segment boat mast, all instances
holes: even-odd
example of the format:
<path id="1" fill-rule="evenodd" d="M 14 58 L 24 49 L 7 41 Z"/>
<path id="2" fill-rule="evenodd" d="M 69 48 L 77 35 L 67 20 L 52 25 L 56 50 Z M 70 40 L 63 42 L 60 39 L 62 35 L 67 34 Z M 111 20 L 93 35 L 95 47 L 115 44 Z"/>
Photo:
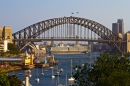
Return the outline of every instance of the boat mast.
<path id="1" fill-rule="evenodd" d="M 71 66 L 70 64 L 71 68 L 71 77 L 72 75 L 72 58 L 71 61 Z"/>
<path id="2" fill-rule="evenodd" d="M 57 74 L 58 72 L 58 64 L 57 66 Z"/>
<path id="3" fill-rule="evenodd" d="M 53 75 L 53 67 L 52 69 L 52 77 Z"/>
<path id="4" fill-rule="evenodd" d="M 59 74 L 58 76 L 58 85 L 59 83 Z"/>
<path id="5" fill-rule="evenodd" d="M 42 74 L 43 72 L 43 66 L 42 68 Z"/>
<path id="6" fill-rule="evenodd" d="M 38 77 L 38 67 L 37 69 L 37 79 Z"/>
<path id="7" fill-rule="evenodd" d="M 67 73 L 66 75 L 66 86 L 67 86 Z"/>

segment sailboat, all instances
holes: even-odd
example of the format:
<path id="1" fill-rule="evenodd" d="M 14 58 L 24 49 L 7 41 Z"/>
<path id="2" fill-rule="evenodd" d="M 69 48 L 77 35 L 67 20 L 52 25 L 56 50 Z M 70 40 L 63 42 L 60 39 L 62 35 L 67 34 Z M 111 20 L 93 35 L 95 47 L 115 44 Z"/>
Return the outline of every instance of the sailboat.
<path id="1" fill-rule="evenodd" d="M 63 72 L 64 71 L 62 67 L 59 71 L 59 72 Z"/>
<path id="2" fill-rule="evenodd" d="M 66 86 L 67 86 L 67 73 L 66 75 Z"/>
<path id="3" fill-rule="evenodd" d="M 28 72 L 30 78 L 31 76 L 32 78 L 31 71 L 31 70 L 26 71 Z"/>
<path id="4" fill-rule="evenodd" d="M 32 70 L 28 70 L 28 73 L 32 72 L 30 71 Z"/>
<path id="5" fill-rule="evenodd" d="M 59 75 L 57 79 L 58 79 L 57 82 L 58 80 L 58 85 L 56 86 L 66 86 L 64 84 L 60 84 L 59 81 Z"/>
<path id="6" fill-rule="evenodd" d="M 58 70 L 58 64 L 57 66 L 57 72 L 53 75 L 56 76 L 60 76 L 60 72 Z"/>
<path id="7" fill-rule="evenodd" d="M 42 68 L 42 73 L 40 74 L 44 75 L 43 70 L 43 66 Z"/>
<path id="8" fill-rule="evenodd" d="M 29 73 L 29 77 L 32 77 L 31 73 L 30 75 Z"/>
<path id="9" fill-rule="evenodd" d="M 75 68 L 76 72 L 78 69 L 76 66 Z"/>
<path id="10" fill-rule="evenodd" d="M 92 51 L 90 54 L 90 69 L 93 69 L 92 64 Z"/>
<path id="11" fill-rule="evenodd" d="M 38 68 L 37 70 L 37 76 L 35 80 L 37 81 L 35 82 L 39 82 L 38 73 Z"/>
<path id="12" fill-rule="evenodd" d="M 52 79 L 56 78 L 55 77 L 53 73 L 53 67 L 52 69 Z"/>
<path id="13" fill-rule="evenodd" d="M 82 62 L 81 66 L 83 67 L 84 66 L 83 61 L 83 60 L 82 58 Z"/>
<path id="14" fill-rule="evenodd" d="M 71 60 L 71 66 L 70 64 L 71 68 L 71 77 L 67 80 L 71 81 L 74 81 L 75 80 L 73 76 L 72 78 L 72 58 Z"/>

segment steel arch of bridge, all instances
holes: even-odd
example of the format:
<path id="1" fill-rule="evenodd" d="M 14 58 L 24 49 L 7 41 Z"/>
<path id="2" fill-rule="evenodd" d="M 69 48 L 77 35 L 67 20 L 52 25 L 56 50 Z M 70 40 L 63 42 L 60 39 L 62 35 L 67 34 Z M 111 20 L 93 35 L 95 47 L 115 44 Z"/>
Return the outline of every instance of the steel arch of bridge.
<path id="1" fill-rule="evenodd" d="M 64 24 L 76 24 L 87 28 L 92 31 L 96 34 L 102 38 L 102 40 L 110 40 L 108 43 L 111 47 L 114 47 L 120 51 L 118 52 L 122 52 L 120 46 L 121 48 L 121 42 L 122 44 L 121 37 L 120 39 L 117 35 L 113 34 L 113 32 L 109 29 L 101 24 L 91 20 L 83 18 L 70 16 L 71 17 L 67 17 L 55 18 L 39 22 L 29 26 L 17 32 L 12 34 L 13 36 L 13 42 L 20 48 L 24 47 L 28 42 L 29 42 L 33 40 L 27 40 L 30 39 L 35 39 L 41 34 L 49 30 L 54 27 Z M 111 42 L 112 39 L 114 41 L 119 41 L 117 42 Z"/>

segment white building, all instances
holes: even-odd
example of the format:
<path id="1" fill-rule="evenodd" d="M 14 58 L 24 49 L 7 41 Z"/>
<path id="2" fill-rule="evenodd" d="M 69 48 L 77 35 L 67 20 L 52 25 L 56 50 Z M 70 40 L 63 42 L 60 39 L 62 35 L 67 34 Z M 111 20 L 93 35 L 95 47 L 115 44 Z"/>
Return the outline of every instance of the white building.
<path id="1" fill-rule="evenodd" d="M 0 51 L 2 51 L 6 52 L 8 49 L 8 41 L 6 40 L 2 40 L 4 41 L 0 41 Z"/>
<path id="2" fill-rule="evenodd" d="M 35 45 L 38 50 L 40 49 L 38 44 Z"/>

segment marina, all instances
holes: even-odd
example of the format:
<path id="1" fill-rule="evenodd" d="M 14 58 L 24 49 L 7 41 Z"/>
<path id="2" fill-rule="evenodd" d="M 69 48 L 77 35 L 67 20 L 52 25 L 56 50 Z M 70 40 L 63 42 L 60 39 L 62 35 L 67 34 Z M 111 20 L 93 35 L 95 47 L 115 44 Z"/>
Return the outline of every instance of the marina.
<path id="1" fill-rule="evenodd" d="M 89 0 L 89 2 L 86 0 L 81 1 L 81 0 L 74 1 L 70 0 L 56 0 L 58 1 L 50 0 L 42 0 L 38 1 L 34 0 L 22 0 L 18 1 L 14 0 L 0 0 L 1 4 L 0 11 L 1 9 L 0 22 L 0 86 L 106 86 L 104 85 L 113 86 L 130 86 L 130 33 L 129 24 L 130 20 L 129 16 L 130 0 L 105 0 L 96 1 L 92 0 Z"/>
<path id="2" fill-rule="evenodd" d="M 74 68 L 76 64 L 77 65 L 83 64 L 81 62 L 83 59 L 83 63 L 89 62 L 90 58 L 86 56 L 88 55 L 84 54 L 68 54 L 68 55 L 63 54 L 59 55 L 61 54 L 57 55 L 54 55 L 56 60 L 58 60 L 58 69 L 63 69 L 63 72 L 60 72 L 60 76 L 56 76 L 55 77 L 54 79 L 54 75 L 52 78 L 53 72 L 54 74 L 57 73 L 57 66 L 54 66 L 50 68 L 51 67 L 43 68 L 43 69 L 44 73 L 44 75 L 40 74 L 42 73 L 42 68 L 34 68 L 32 69 L 30 75 L 31 73 L 32 77 L 29 77 L 29 83 L 33 86 L 56 86 L 58 79 L 58 77 L 59 77 L 59 80 L 60 84 L 65 85 L 67 82 L 67 86 L 71 85 L 72 83 L 73 85 L 73 82 L 69 82 L 68 80 L 71 76 L 71 68 L 70 70 L 71 59 L 73 60 L 73 64 L 72 71 L 75 72 Z M 20 80 L 25 81 L 25 74 L 27 74 L 27 70 L 22 70 L 23 75 L 22 73 L 22 75 L 17 74 L 20 72 L 22 71 L 20 70 L 16 71 L 15 72 L 15 73 L 18 77 Z M 39 81 L 40 82 L 36 82 L 35 80 L 38 75 Z M 14 70 L 13 72 L 9 72 L 9 74 L 14 74 Z M 66 81 L 66 74 L 68 78 Z M 44 71 L 44 70 L 46 70 L 48 71 Z M 37 72 L 38 69 L 38 74 Z M 53 71 L 52 69 L 53 67 Z"/>

